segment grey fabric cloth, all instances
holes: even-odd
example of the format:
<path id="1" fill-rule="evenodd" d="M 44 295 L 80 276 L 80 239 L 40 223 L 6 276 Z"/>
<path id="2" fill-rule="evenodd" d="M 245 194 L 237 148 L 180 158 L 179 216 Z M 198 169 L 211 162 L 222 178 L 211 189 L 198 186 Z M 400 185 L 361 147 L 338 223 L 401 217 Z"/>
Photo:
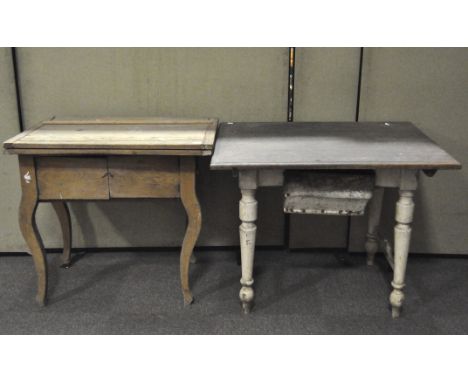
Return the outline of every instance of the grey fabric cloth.
<path id="1" fill-rule="evenodd" d="M 191 266 L 191 280 L 195 303 L 184 308 L 179 283 L 178 251 L 123 253 L 89 253 L 84 255 L 69 269 L 58 268 L 58 254 L 48 254 L 50 271 L 49 304 L 43 309 L 34 302 L 36 280 L 32 260 L 29 256 L 0 255 L 0 334 L 419 334 L 468 333 L 468 258 L 410 256 L 407 275 L 406 299 L 401 319 L 392 320 L 388 305 L 391 273 L 383 258 L 378 256 L 376 267 L 366 267 L 364 255 L 335 252 L 292 252 L 276 250 L 257 250 L 255 270 L 256 304 L 251 314 L 246 316 L 242 315 L 238 299 L 240 269 L 236 261 L 237 251 L 204 251 L 198 250 L 198 263 Z"/>

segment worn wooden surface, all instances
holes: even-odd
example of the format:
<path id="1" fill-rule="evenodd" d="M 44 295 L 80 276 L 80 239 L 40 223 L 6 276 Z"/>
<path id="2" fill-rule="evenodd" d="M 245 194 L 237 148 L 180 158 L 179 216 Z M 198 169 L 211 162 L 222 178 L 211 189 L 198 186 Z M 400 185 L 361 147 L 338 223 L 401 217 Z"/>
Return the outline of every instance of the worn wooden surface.
<path id="1" fill-rule="evenodd" d="M 337 122 L 313 123 L 306 122 L 284 123 L 224 123 L 220 125 L 215 149 L 211 162 L 211 169 L 252 168 L 343 169 L 407 168 L 424 169 L 461 168 L 460 164 L 412 124 L 408 122 L 371 123 Z"/>
<path id="2" fill-rule="evenodd" d="M 81 157 L 37 157 L 36 160 L 39 195 L 40 200 L 105 200 L 109 199 L 109 193 L 107 159 L 104 157 L 91 157 L 87 158 Z"/>
<path id="3" fill-rule="evenodd" d="M 179 165 L 177 157 L 157 156 L 112 156 L 104 157 L 36 157 L 40 200 L 106 200 L 110 198 L 174 198 L 179 197 Z"/>
<path id="4" fill-rule="evenodd" d="M 11 148 L 6 151 L 11 154 L 26 155 L 34 155 L 61 156 L 65 155 L 70 156 L 93 155 L 128 155 L 151 156 L 157 155 L 170 156 L 208 156 L 213 152 L 210 150 L 174 149 L 140 149 L 136 150 L 130 149 L 86 149 L 82 148 L 72 149 L 61 149 L 25 148 Z"/>
<path id="5" fill-rule="evenodd" d="M 53 201 L 52 204 L 57 216 L 61 227 L 62 233 L 63 244 L 62 261 L 62 266 L 66 267 L 70 266 L 71 262 L 72 235 L 72 231 L 70 213 L 66 202 L 60 201 Z"/>
<path id="6" fill-rule="evenodd" d="M 36 213 L 39 200 L 34 158 L 30 156 L 19 156 L 19 167 L 22 196 L 19 211 L 19 223 L 21 232 L 26 243 L 33 258 L 37 276 L 37 290 L 36 301 L 41 305 L 45 305 L 47 298 L 48 273 L 44 247 L 36 222 Z"/>
<path id="7" fill-rule="evenodd" d="M 357 171 L 346 172 L 338 171 L 299 171 L 286 171 L 284 189 L 284 205 L 283 209 L 285 213 L 298 214 L 333 215 L 362 215 L 369 199 L 371 199 L 374 186 L 374 177 L 372 173 Z"/>
<path id="8" fill-rule="evenodd" d="M 180 260 L 180 270 L 181 284 L 185 305 L 192 303 L 193 299 L 189 284 L 189 270 L 192 253 L 200 233 L 202 222 L 202 216 L 199 202 L 196 193 L 196 164 L 194 158 L 185 158 L 180 158 L 180 196 L 187 215 L 187 226 L 181 249 Z"/>
<path id="9" fill-rule="evenodd" d="M 134 156 L 130 157 L 122 156 L 110 156 L 108 159 L 109 183 L 110 198 L 173 198 L 179 196 L 179 159 L 173 156 L 169 157 L 148 156 L 142 157 Z"/>
<path id="10" fill-rule="evenodd" d="M 15 136 L 4 143 L 6 149 L 22 150 L 27 149 L 100 149 L 133 150 L 212 150 L 217 126 L 217 120 L 210 119 L 202 120 L 154 119 L 145 119 L 129 120 L 119 119 L 119 120 L 45 121 L 38 126 Z"/>

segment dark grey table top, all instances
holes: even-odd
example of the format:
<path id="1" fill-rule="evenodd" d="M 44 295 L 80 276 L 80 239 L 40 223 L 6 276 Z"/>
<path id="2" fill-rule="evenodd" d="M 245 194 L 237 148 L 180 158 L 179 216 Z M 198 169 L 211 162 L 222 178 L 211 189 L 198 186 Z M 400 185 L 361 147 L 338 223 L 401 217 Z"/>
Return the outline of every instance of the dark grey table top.
<path id="1" fill-rule="evenodd" d="M 220 125 L 211 164 L 212 169 L 282 168 L 313 169 L 367 169 L 390 168 L 425 169 L 454 169 L 461 168 L 461 164 L 452 157 L 410 122 L 384 122 L 380 123 L 370 122 L 295 122 L 289 123 L 269 122 L 259 123 L 224 123 Z"/>

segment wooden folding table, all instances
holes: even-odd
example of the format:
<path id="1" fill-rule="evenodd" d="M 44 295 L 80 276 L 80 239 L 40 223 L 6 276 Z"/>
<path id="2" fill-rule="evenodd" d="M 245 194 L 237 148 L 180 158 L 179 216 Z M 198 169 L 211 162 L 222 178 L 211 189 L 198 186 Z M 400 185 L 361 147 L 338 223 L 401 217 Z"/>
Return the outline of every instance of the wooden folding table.
<path id="1" fill-rule="evenodd" d="M 47 294 L 47 264 L 43 245 L 35 220 L 35 213 L 39 202 L 51 202 L 61 223 L 64 244 L 63 264 L 70 264 L 72 240 L 70 216 L 67 201 L 156 198 L 180 198 L 187 214 L 188 223 L 180 254 L 180 272 L 183 295 L 186 305 L 194 301 L 189 286 L 189 270 L 190 258 L 201 228 L 201 213 L 195 187 L 196 156 L 211 155 L 217 127 L 217 120 L 211 119 L 183 120 L 175 119 L 116 119 L 101 119 L 97 120 L 49 120 L 4 142 L 4 147 L 10 153 L 18 155 L 22 194 L 19 215 L 20 228 L 32 254 L 38 278 L 37 302 L 45 305 Z"/>

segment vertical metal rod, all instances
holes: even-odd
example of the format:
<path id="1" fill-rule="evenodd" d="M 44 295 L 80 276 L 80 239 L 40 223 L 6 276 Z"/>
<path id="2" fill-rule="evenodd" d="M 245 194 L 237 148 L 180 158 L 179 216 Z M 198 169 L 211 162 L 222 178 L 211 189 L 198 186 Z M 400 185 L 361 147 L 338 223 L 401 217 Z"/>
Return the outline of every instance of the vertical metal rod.
<path id="1" fill-rule="evenodd" d="M 356 104 L 355 121 L 358 122 L 359 120 L 360 107 L 361 91 L 362 77 L 363 67 L 363 63 L 364 49 L 362 46 L 360 49 L 360 53 L 358 77 L 358 83 L 356 100 Z"/>
<path id="2" fill-rule="evenodd" d="M 24 123 L 22 109 L 20 83 L 19 73 L 17 59 L 17 55 L 16 48 L 12 46 L 11 50 L 12 54 L 12 60 L 14 76 L 16 96 L 18 117 L 20 129 L 21 132 L 24 131 Z"/>
<path id="3" fill-rule="evenodd" d="M 295 68 L 295 61 L 296 57 L 295 52 L 295 47 L 289 47 L 288 83 L 288 88 L 287 111 L 287 122 L 293 122 L 294 118 L 294 90 Z M 290 235 L 290 215 L 285 213 L 284 228 L 284 244 L 285 248 L 289 249 Z"/>
<path id="4" fill-rule="evenodd" d="M 288 122 L 293 122 L 294 118 L 294 90 L 295 68 L 295 47 L 289 47 L 289 61 L 288 84 L 288 96 L 287 119 Z"/>
<path id="5" fill-rule="evenodd" d="M 363 63 L 364 49 L 362 46 L 360 49 L 359 65 L 358 72 L 358 81 L 356 98 L 355 121 L 356 122 L 360 121 L 359 120 L 360 107 L 361 91 L 362 77 L 363 67 Z M 347 230 L 346 247 L 348 251 L 349 249 L 351 230 L 351 218 L 349 215 L 347 224 L 348 224 Z"/>

